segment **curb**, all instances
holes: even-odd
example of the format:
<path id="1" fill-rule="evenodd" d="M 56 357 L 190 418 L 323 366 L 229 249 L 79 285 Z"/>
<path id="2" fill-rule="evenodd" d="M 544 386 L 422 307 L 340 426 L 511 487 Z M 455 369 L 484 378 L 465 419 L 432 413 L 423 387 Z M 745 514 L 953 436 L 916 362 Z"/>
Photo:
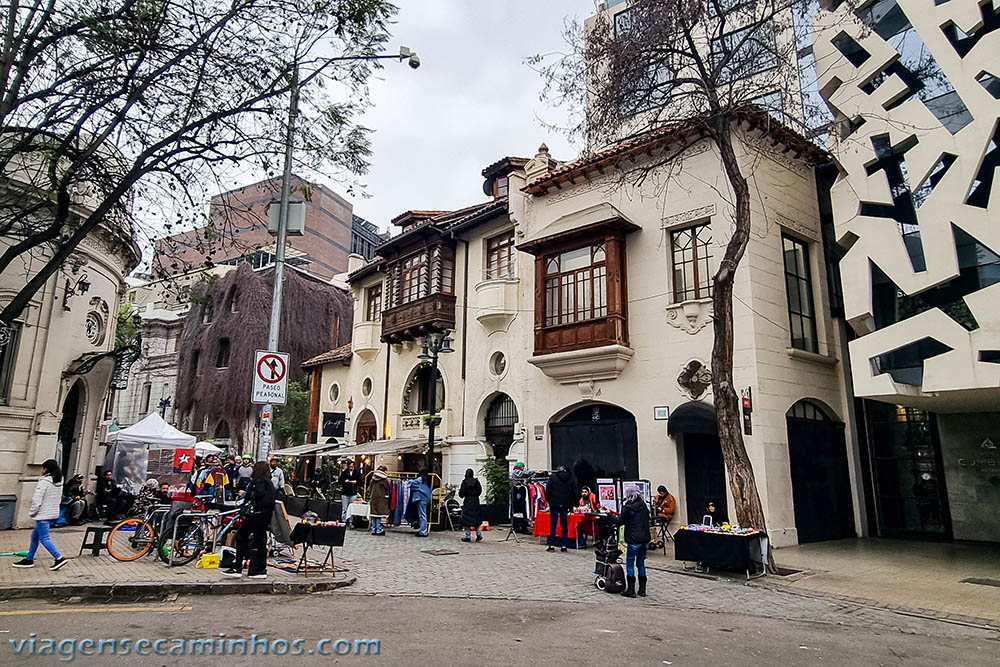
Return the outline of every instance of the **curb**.
<path id="1" fill-rule="evenodd" d="M 169 595 L 233 595 L 266 594 L 302 595 L 336 590 L 354 585 L 358 579 L 353 574 L 343 578 L 296 582 L 273 581 L 218 582 L 142 583 L 67 584 L 55 585 L 43 584 L 6 586 L 0 588 L 0 600 L 35 599 L 63 599 L 69 597 L 120 599 L 151 597 L 161 597 Z"/>

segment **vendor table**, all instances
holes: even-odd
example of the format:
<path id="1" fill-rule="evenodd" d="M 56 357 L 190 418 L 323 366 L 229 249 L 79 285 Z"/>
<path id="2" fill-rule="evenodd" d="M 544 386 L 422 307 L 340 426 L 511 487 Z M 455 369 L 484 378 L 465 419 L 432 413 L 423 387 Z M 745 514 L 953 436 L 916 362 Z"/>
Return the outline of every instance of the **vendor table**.
<path id="1" fill-rule="evenodd" d="M 568 537 L 574 541 L 573 546 L 576 546 L 576 540 L 579 535 L 597 535 L 597 514 L 590 513 L 568 512 Z M 549 511 L 538 512 L 535 521 L 533 535 L 538 536 L 551 536 Z M 556 536 L 562 538 L 562 526 L 557 517 Z"/>
<path id="2" fill-rule="evenodd" d="M 707 567 L 746 572 L 748 579 L 752 576 L 762 576 L 765 570 L 768 539 L 765 533 L 734 534 L 721 532 L 692 530 L 682 527 L 674 533 L 674 546 L 675 560 L 699 563 Z"/>
<path id="3" fill-rule="evenodd" d="M 303 544 L 303 554 L 296 568 L 296 572 L 302 571 L 307 575 L 309 571 L 307 555 L 309 547 L 314 546 L 327 547 L 327 552 L 322 565 L 318 569 L 323 572 L 329 564 L 335 574 L 336 570 L 332 547 L 343 546 L 346 533 L 346 525 L 328 526 L 299 522 L 292 530 L 290 536 L 293 544 Z"/>

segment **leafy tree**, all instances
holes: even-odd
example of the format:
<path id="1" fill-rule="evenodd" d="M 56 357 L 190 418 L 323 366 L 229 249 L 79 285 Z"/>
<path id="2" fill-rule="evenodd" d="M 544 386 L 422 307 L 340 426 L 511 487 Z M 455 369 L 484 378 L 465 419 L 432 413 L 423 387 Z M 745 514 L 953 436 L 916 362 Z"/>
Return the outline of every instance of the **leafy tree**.
<path id="1" fill-rule="evenodd" d="M 374 56 L 382 51 L 396 7 L 382 0 L 9 0 L 2 16 L 3 39 L 0 48 L 0 220 L 0 272 L 24 271 L 26 285 L 0 309 L 0 326 L 17 318 L 31 298 L 99 224 L 123 244 L 142 233 L 141 225 L 155 224 L 167 230 L 201 221 L 203 202 L 210 189 L 225 191 L 239 171 L 256 170 L 273 175 L 283 153 L 289 91 L 297 65 L 302 96 L 296 140 L 301 165 L 354 174 L 364 174 L 370 152 L 369 131 L 355 122 L 366 101 L 366 82 L 375 64 L 369 61 L 335 59 L 346 56 Z M 225 223 L 213 232 L 226 234 Z"/>
<path id="2" fill-rule="evenodd" d="M 800 76 L 798 48 L 810 3 L 797 0 L 631 0 L 626 11 L 616 14 L 602 9 L 585 27 L 570 25 L 567 35 L 571 50 L 553 62 L 537 56 L 533 61 L 545 79 L 547 99 L 570 106 L 576 113 L 569 134 L 586 138 L 592 152 L 624 138 L 651 132 L 670 134 L 673 140 L 667 147 L 621 165 L 621 179 L 639 185 L 654 171 L 669 174 L 684 170 L 684 155 L 694 144 L 710 143 L 729 185 L 719 193 L 729 204 L 729 238 L 713 279 L 712 299 L 714 340 L 711 361 L 713 393 L 721 445 L 740 526 L 767 527 L 752 466 L 743 439 L 739 399 L 733 380 L 733 281 L 751 235 L 751 170 L 755 156 L 775 150 L 766 135 L 771 132 L 787 140 L 791 133 L 774 123 L 776 117 L 784 127 L 808 132 L 826 117 L 823 108 L 812 105 L 807 70 Z M 811 157 L 823 156 L 816 149 Z"/>
<path id="3" fill-rule="evenodd" d="M 292 446 L 303 443 L 308 427 L 310 392 L 299 382 L 293 381 L 288 384 L 287 400 L 285 405 L 276 407 L 272 427 L 273 436 L 278 447 Z"/>
<path id="4" fill-rule="evenodd" d="M 141 322 L 137 320 L 138 312 L 131 304 L 123 303 L 119 308 L 117 316 L 115 335 L 115 348 L 120 349 L 132 342 L 136 337 L 140 330 Z"/>

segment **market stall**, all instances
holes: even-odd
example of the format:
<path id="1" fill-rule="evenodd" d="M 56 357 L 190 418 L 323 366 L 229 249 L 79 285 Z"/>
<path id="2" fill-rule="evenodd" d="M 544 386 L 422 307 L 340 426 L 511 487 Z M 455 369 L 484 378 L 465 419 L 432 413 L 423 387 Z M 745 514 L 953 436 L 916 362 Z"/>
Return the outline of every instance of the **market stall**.
<path id="1" fill-rule="evenodd" d="M 136 496 L 147 478 L 154 477 L 161 483 L 165 482 L 171 485 L 172 492 L 176 486 L 183 488 L 189 479 L 195 453 L 196 437 L 184 433 L 165 422 L 158 413 L 153 412 L 136 424 L 109 434 L 108 439 L 109 448 L 104 460 L 104 470 L 112 470 L 113 477 L 123 490 Z"/>
<path id="2" fill-rule="evenodd" d="M 599 515 L 592 512 L 585 512 L 571 511 L 568 515 L 568 536 L 572 541 L 572 545 L 579 546 L 578 536 L 584 535 L 597 536 L 598 532 L 597 519 Z M 533 536 L 551 536 L 551 516 L 548 511 L 538 512 L 535 518 Z M 562 538 L 562 527 L 557 517 L 556 538 Z"/>
<path id="3" fill-rule="evenodd" d="M 303 547 L 303 552 L 296 568 L 296 572 L 302 571 L 305 575 L 309 573 L 310 567 L 308 557 L 308 551 L 310 547 L 322 547 L 326 549 L 325 559 L 319 567 L 311 567 L 314 572 L 330 571 L 336 573 L 336 568 L 333 547 L 343 547 L 347 528 L 346 524 L 336 521 L 317 523 L 300 522 L 291 531 L 290 538 L 293 543 Z"/>
<path id="4" fill-rule="evenodd" d="M 680 527 L 674 534 L 674 551 L 676 560 L 696 563 L 705 568 L 714 568 L 743 572 L 750 578 L 763 575 L 767 564 L 768 538 L 764 532 L 750 528 L 693 524 Z"/>

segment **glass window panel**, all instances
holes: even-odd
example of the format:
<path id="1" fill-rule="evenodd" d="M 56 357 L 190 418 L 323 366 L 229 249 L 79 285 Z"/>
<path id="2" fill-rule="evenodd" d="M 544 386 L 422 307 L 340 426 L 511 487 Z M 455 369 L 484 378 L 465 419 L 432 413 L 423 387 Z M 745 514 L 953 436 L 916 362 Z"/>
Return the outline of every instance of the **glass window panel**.
<path id="1" fill-rule="evenodd" d="M 590 265 L 590 247 L 582 248 L 565 252 L 560 255 L 560 267 L 563 272 L 575 271 Z"/>
<path id="2" fill-rule="evenodd" d="M 606 257 L 605 249 L 603 243 L 594 246 L 593 251 L 593 261 L 592 263 L 596 264 L 605 261 Z"/>
<path id="3" fill-rule="evenodd" d="M 547 263 L 546 273 L 548 274 L 559 273 L 559 258 L 557 255 L 556 257 L 550 258 Z"/>

